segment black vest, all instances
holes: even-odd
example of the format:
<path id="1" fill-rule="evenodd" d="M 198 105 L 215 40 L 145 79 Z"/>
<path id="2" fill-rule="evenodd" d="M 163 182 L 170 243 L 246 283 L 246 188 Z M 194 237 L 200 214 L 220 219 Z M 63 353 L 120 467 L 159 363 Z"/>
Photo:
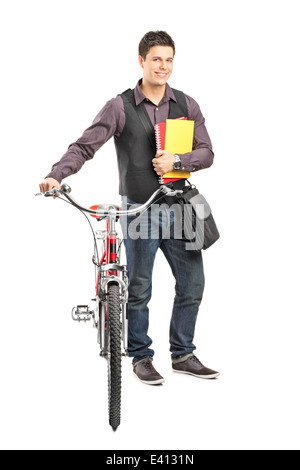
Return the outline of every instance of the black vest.
<path id="1" fill-rule="evenodd" d="M 121 136 L 115 139 L 115 143 L 118 161 L 119 175 L 120 182 L 119 193 L 138 203 L 145 203 L 150 197 L 159 187 L 159 177 L 154 170 L 152 160 L 156 154 L 155 137 L 154 128 L 142 101 L 139 106 L 144 115 L 144 119 L 148 120 L 147 127 L 151 126 L 152 132 L 147 132 L 137 112 L 133 90 L 128 90 L 121 95 L 124 105 L 126 119 L 124 128 Z M 170 100 L 169 119 L 175 119 L 183 116 L 188 117 L 188 111 L 185 97 L 182 92 L 173 89 L 177 102 Z M 179 189 L 185 186 L 185 180 L 181 180 L 174 183 L 174 188 Z"/>

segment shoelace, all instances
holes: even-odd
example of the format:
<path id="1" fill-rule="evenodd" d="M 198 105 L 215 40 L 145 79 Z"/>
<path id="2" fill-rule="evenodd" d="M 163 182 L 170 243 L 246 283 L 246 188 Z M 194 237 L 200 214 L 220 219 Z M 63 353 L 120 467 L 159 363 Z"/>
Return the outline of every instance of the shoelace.
<path id="1" fill-rule="evenodd" d="M 196 356 L 192 356 L 190 359 L 194 362 L 201 366 L 202 367 L 204 367 L 202 363 L 200 361 Z"/>
<path id="2" fill-rule="evenodd" d="M 153 367 L 152 363 L 153 362 L 149 360 L 145 360 L 144 362 L 143 360 L 143 364 L 146 370 L 147 369 L 149 371 L 151 371 Z"/>

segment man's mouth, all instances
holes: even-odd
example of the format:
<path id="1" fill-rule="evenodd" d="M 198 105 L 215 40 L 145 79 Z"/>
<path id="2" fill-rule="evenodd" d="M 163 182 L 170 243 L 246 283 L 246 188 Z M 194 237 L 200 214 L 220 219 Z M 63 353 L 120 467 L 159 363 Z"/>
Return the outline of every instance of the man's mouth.
<path id="1" fill-rule="evenodd" d="M 162 73 L 156 72 L 156 75 L 160 78 L 166 78 L 168 74 L 166 73 Z"/>

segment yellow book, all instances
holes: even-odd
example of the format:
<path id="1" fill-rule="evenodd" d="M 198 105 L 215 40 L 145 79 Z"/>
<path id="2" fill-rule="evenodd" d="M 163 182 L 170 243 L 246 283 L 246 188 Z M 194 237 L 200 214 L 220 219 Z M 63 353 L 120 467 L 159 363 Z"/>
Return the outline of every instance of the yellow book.
<path id="1" fill-rule="evenodd" d="M 194 127 L 194 121 L 188 120 L 184 120 L 166 119 L 165 150 L 173 154 L 184 154 L 192 151 L 193 147 Z M 175 170 L 164 175 L 163 178 L 190 178 L 190 172 L 179 170 Z"/>

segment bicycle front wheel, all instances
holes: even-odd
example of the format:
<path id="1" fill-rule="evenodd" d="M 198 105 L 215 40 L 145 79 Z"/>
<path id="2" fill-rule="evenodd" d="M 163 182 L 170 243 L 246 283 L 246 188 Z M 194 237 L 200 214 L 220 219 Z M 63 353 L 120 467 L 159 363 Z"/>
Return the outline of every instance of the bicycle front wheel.
<path id="1" fill-rule="evenodd" d="M 108 287 L 108 325 L 109 343 L 108 366 L 108 387 L 109 409 L 109 423 L 115 432 L 121 422 L 121 357 L 122 359 L 121 350 L 121 344 L 120 299 L 119 286 L 116 284 L 110 284 Z"/>

